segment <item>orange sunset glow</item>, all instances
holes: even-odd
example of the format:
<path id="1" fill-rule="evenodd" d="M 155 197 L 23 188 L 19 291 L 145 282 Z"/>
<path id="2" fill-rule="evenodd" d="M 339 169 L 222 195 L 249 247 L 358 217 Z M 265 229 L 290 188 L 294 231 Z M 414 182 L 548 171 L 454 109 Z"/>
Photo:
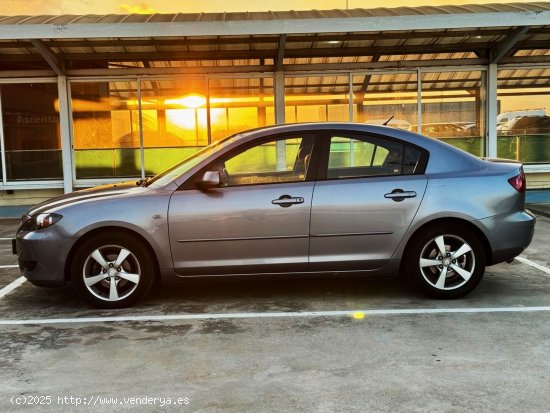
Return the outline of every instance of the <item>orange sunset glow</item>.
<path id="1" fill-rule="evenodd" d="M 283 0 L 271 1 L 241 0 L 237 2 L 228 2 L 224 0 L 211 0 L 207 2 L 197 2 L 173 0 L 135 0 L 118 1 L 114 0 L 96 0 L 92 2 L 84 0 L 53 0 L 46 2 L 42 0 L 2 0 L 0 15 L 21 15 L 66 14 L 125 14 L 138 13 L 142 14 L 165 13 L 235 12 L 244 11 L 332 9 L 358 8 L 395 7 L 437 6 L 446 5 L 481 4 L 493 3 L 494 1 L 484 0 L 388 0 L 382 4 L 368 0 Z M 529 2 L 529 0 L 502 0 L 497 3 L 516 3 Z"/>

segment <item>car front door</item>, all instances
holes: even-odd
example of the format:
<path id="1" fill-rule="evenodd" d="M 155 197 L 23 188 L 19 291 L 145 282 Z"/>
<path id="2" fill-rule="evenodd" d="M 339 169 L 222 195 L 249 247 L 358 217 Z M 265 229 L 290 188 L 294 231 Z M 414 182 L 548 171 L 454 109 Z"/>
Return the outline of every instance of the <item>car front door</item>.
<path id="1" fill-rule="evenodd" d="M 197 180 L 206 171 L 219 171 L 222 182 L 219 187 L 201 190 L 187 184 L 172 195 L 169 207 L 169 229 L 173 261 L 176 272 L 182 276 L 232 274 L 303 272 L 308 271 L 309 228 L 314 175 L 312 158 L 315 139 L 310 134 L 294 135 L 261 140 L 217 159 L 190 180 Z"/>
<path id="2" fill-rule="evenodd" d="M 376 136 L 352 135 L 339 132 L 328 135 L 320 166 L 320 178 L 316 185 L 313 199 L 311 220 L 310 271 L 341 271 L 370 270 L 382 267 L 392 256 L 417 212 L 428 181 L 422 172 L 428 155 L 423 150 L 397 141 Z"/>

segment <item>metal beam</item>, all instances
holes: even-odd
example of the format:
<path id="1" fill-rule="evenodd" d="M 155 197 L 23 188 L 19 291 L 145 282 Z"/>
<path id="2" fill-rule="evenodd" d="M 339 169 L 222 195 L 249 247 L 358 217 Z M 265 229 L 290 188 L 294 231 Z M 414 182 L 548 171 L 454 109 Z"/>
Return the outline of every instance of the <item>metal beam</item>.
<path id="1" fill-rule="evenodd" d="M 278 44 L 279 36 L 275 35 L 268 36 L 260 36 L 203 38 L 189 37 L 181 39 L 166 39 L 162 37 L 151 39 L 142 38 L 102 39 L 51 40 L 44 43 L 49 47 L 61 47 L 65 48 L 78 47 L 97 47 L 102 48 L 126 46 L 152 47 L 157 46 L 193 46 L 216 45 Z M 498 29 L 458 30 L 447 31 L 439 30 L 416 32 L 378 32 L 335 34 L 297 35 L 287 35 L 286 43 L 308 42 L 338 42 L 414 39 L 447 38 L 460 38 L 478 36 L 494 38 L 508 34 L 508 29 Z M 32 47 L 29 41 L 20 40 L 18 41 L 8 41 L 0 42 L 0 48 L 27 48 Z M 550 28 L 532 28 L 529 34 L 550 34 Z"/>
<path id="2" fill-rule="evenodd" d="M 52 52 L 49 48 L 45 46 L 42 40 L 34 39 L 29 40 L 33 46 L 39 53 L 42 57 L 54 71 L 58 76 L 65 76 L 65 71 L 64 62 L 59 60 L 55 53 Z"/>
<path id="3" fill-rule="evenodd" d="M 296 34 L 361 32 L 368 28 L 373 31 L 439 30 L 444 29 L 489 28 L 502 27 L 504 21 L 507 26 L 542 26 L 550 24 L 550 11 L 541 8 L 509 11 L 496 11 L 485 9 L 474 12 L 440 13 L 372 16 L 330 17 L 255 19 L 213 20 L 203 21 L 193 20 L 189 21 L 121 23 L 58 23 L 26 24 L 22 22 L 18 24 L 0 24 L 0 39 L 41 39 L 54 38 L 58 39 L 99 38 L 105 37 L 105 33 L 114 38 L 151 37 L 214 36 L 262 35 L 292 33 Z"/>
<path id="4" fill-rule="evenodd" d="M 285 65 L 285 71 L 319 72 L 332 70 L 336 71 L 343 70 L 396 69 L 413 70 L 420 67 L 435 67 L 439 68 L 449 66 L 457 67 L 460 66 L 471 66 L 484 65 L 488 63 L 488 59 L 475 59 L 444 59 L 420 61 L 416 60 L 394 61 L 375 62 L 341 63 L 311 64 L 293 64 Z"/>
<path id="5" fill-rule="evenodd" d="M 84 69 L 69 69 L 66 74 L 71 77 L 122 76 L 151 75 L 195 75 L 252 74 L 269 74 L 275 71 L 275 65 L 266 65 L 264 66 L 218 66 L 184 67 L 156 68 L 146 69 L 142 67 L 113 69 L 104 68 Z M 398 61 L 348 63 L 306 64 L 292 64 L 283 66 L 285 71 L 302 72 L 320 72 L 331 71 L 368 70 L 372 69 L 379 70 L 392 69 L 413 70 L 419 67 L 440 67 L 451 66 L 455 67 L 464 66 L 479 66 L 488 64 L 488 59 L 441 59 L 443 60 L 420 61 L 414 60 Z M 546 56 L 546 62 L 550 64 L 550 56 Z M 515 58 L 509 63 L 513 63 L 519 58 Z"/>
<path id="6" fill-rule="evenodd" d="M 21 62 L 42 61 L 48 56 L 48 63 L 57 70 L 61 70 L 62 61 L 86 61 L 90 60 L 114 62 L 121 61 L 173 61 L 206 60 L 259 59 L 273 59 L 273 49 L 235 50 L 205 51 L 138 52 L 123 52 L 119 51 L 96 53 L 67 53 L 54 55 L 41 43 L 41 50 L 45 50 L 47 54 L 0 54 L 2 62 Z M 502 59 L 514 45 L 512 41 L 520 38 L 523 31 L 515 32 L 515 36 L 507 38 L 505 43 L 501 42 L 497 44 L 486 42 L 411 45 L 356 47 L 345 47 L 333 48 L 329 47 L 315 48 L 285 49 L 283 56 L 287 58 L 342 57 L 371 56 L 402 54 L 421 54 L 467 52 L 473 52 L 479 55 L 481 50 L 493 49 L 498 51 L 493 53 L 494 58 Z M 530 40 L 515 43 L 515 48 L 525 50 L 550 48 L 550 40 Z M 281 53 L 280 47 L 277 51 L 277 59 Z"/>
<path id="7" fill-rule="evenodd" d="M 148 69 L 139 67 L 114 69 L 105 68 L 83 69 L 69 69 L 67 72 L 68 76 L 75 77 L 110 76 L 124 76 L 147 75 L 187 75 L 192 74 L 203 75 L 208 74 L 212 75 L 219 74 L 254 74 L 273 73 L 275 68 L 274 65 L 267 65 L 263 66 L 216 66 L 178 67 L 154 68 Z"/>
<path id="8" fill-rule="evenodd" d="M 35 78 L 49 77 L 53 77 L 57 75 L 51 70 L 28 70 L 0 70 L 0 79 L 6 78 L 37 77 Z"/>
<path id="9" fill-rule="evenodd" d="M 253 50 L 189 51 L 151 52 L 120 52 L 80 53 L 70 53 L 60 54 L 58 58 L 68 61 L 103 61 L 114 62 L 121 61 L 125 62 L 132 61 L 178 61 L 211 60 L 256 59 L 273 59 L 273 49 L 255 49 Z M 404 54 L 422 54 L 464 52 L 472 52 L 480 48 L 488 48 L 493 46 L 489 43 L 477 43 L 418 45 L 362 47 L 285 49 L 284 58 L 346 57 L 383 55 Z M 4 53 L 1 57 L 3 61 L 32 61 L 41 59 L 42 55 L 25 54 L 17 55 Z"/>
<path id="10" fill-rule="evenodd" d="M 474 43 L 438 44 L 393 46 L 322 48 L 285 49 L 284 58 L 345 57 L 402 54 L 444 53 L 451 52 L 471 52 L 475 50 L 492 47 L 491 43 L 474 42 Z M 256 49 L 252 50 L 231 50 L 209 51 L 182 51 L 160 52 L 96 53 L 92 54 L 76 53 L 63 54 L 63 58 L 67 60 L 96 60 L 119 61 L 148 60 L 211 60 L 244 59 L 250 59 L 273 58 L 273 51 L 269 49 Z"/>
<path id="11" fill-rule="evenodd" d="M 502 40 L 491 49 L 490 54 L 490 64 L 498 64 L 501 60 L 504 57 L 516 46 L 519 40 L 527 33 L 530 28 L 529 26 L 523 26 L 525 27 L 520 27 L 514 30 L 510 33 Z"/>

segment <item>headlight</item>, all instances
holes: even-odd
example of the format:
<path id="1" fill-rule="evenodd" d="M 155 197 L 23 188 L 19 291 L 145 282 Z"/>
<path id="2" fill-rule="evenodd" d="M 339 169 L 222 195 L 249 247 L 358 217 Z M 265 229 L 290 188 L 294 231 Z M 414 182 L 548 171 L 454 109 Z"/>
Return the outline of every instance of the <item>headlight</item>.
<path id="1" fill-rule="evenodd" d="M 61 215 L 53 213 L 44 213 L 34 216 L 24 216 L 20 226 L 20 230 L 33 231 L 44 229 L 58 222 L 62 217 Z"/>

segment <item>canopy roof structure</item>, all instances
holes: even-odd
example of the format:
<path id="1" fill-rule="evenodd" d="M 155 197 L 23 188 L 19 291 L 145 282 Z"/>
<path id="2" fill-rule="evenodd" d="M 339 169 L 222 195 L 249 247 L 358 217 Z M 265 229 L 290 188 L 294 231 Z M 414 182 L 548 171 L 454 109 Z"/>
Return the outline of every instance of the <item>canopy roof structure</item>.
<path id="1" fill-rule="evenodd" d="M 343 10 L 268 12 L 130 15 L 110 15 L 12 16 L 0 17 L 0 77 L 13 77 L 25 72 L 35 75 L 102 75 L 115 73 L 132 74 L 255 72 L 272 72 L 278 70 L 377 69 L 433 66 L 529 63 L 550 63 L 550 2 L 431 7 L 412 7 Z"/>

